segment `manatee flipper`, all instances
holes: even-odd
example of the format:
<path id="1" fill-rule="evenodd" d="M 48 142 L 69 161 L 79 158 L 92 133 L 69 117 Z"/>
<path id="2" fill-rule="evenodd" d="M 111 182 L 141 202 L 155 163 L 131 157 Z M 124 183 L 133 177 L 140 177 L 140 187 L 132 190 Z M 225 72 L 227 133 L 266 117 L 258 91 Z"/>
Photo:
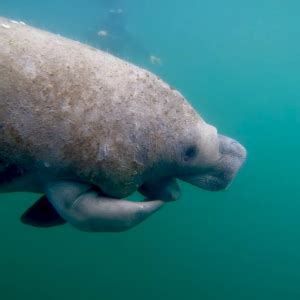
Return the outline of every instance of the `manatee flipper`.
<path id="1" fill-rule="evenodd" d="M 142 202 L 134 202 L 106 197 L 90 185 L 71 181 L 58 181 L 47 185 L 45 192 L 49 200 L 53 205 L 62 217 L 75 227 L 83 231 L 104 232 L 118 232 L 127 230 L 135 226 L 143 221 L 160 208 L 165 203 L 161 200 L 157 200 Z"/>
<path id="2" fill-rule="evenodd" d="M 143 185 L 139 188 L 139 192 L 149 199 L 160 199 L 164 201 L 173 201 L 177 200 L 180 196 L 180 189 L 178 184 L 175 178 L 167 178 L 162 180 L 156 181 L 151 181 Z"/>
<path id="3" fill-rule="evenodd" d="M 25 224 L 37 227 L 49 227 L 61 225 L 66 223 L 66 221 L 57 213 L 55 209 L 52 205 L 48 200 L 46 196 L 42 196 L 39 200 L 32 205 L 29 209 L 27 209 L 21 217 L 21 221 Z"/>

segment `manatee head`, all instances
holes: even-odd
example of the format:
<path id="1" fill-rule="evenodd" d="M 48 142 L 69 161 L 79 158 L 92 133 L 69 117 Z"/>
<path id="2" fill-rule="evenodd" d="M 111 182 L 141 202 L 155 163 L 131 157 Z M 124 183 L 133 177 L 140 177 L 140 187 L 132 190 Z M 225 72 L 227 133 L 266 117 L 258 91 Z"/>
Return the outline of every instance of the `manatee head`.
<path id="1" fill-rule="evenodd" d="M 165 84 L 154 79 L 150 76 L 145 84 L 151 79 L 155 88 L 149 91 L 149 87 L 145 86 L 139 87 L 139 91 L 145 91 L 145 95 L 142 93 L 137 101 L 123 102 L 117 103 L 120 113 L 117 117 L 118 122 L 114 122 L 106 135 L 111 137 L 110 145 L 103 150 L 106 154 L 105 159 L 100 161 L 100 166 L 96 168 L 95 173 L 103 175 L 98 181 L 101 189 L 108 195 L 118 198 L 126 197 L 137 190 L 145 196 L 151 199 L 173 200 L 179 198 L 180 192 L 176 179 L 182 180 L 207 190 L 215 191 L 225 189 L 230 183 L 245 160 L 246 154 L 244 147 L 232 139 L 218 134 L 217 129 L 206 122 L 179 92 L 171 89 Z"/>
<path id="2" fill-rule="evenodd" d="M 246 157 L 246 151 L 244 147 L 234 139 L 218 134 L 216 128 L 205 123 L 198 130 L 205 134 L 198 133 L 198 140 L 197 137 L 197 133 L 187 138 L 181 150 L 181 156 L 178 160 L 178 168 L 176 174 L 178 178 L 206 190 L 215 191 L 225 189 L 231 182 L 242 165 Z"/>
<path id="3" fill-rule="evenodd" d="M 197 121 L 191 126 L 182 126 L 180 132 L 175 136 L 176 143 L 172 146 L 173 152 L 171 156 L 168 148 L 164 151 L 173 159 L 169 160 L 169 164 L 162 164 L 160 172 L 154 172 L 155 178 L 153 177 L 142 185 L 139 190 L 141 193 L 150 198 L 162 198 L 168 201 L 177 199 L 180 194 L 179 188 L 176 179 L 182 180 L 205 190 L 216 191 L 224 189 L 229 186 L 245 160 L 246 156 L 246 151 L 244 147 L 234 139 L 219 134 L 216 128 L 208 124 L 199 117 Z M 165 147 L 170 147 L 166 143 Z"/>

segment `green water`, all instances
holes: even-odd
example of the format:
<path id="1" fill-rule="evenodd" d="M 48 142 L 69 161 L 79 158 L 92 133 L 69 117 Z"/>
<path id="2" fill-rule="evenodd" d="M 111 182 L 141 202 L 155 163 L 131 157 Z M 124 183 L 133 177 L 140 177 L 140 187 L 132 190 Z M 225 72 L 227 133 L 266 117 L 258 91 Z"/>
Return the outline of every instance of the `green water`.
<path id="1" fill-rule="evenodd" d="M 110 6 L 120 6 L 124 11 L 126 31 L 114 45 L 112 51 L 150 69 L 181 91 L 208 122 L 217 126 L 220 132 L 235 138 L 246 146 L 249 156 L 246 164 L 228 191 L 212 193 L 182 184 L 182 199 L 170 204 L 143 224 L 128 232 L 119 234 L 91 234 L 80 232 L 67 225 L 51 229 L 38 229 L 21 225 L 18 217 L 40 196 L 26 193 L 0 195 L 0 299 L 56 299 L 103 299 L 108 300 L 135 299 L 202 299 L 207 300 L 300 299 L 300 201 L 299 184 L 300 62 L 300 2 L 291 0 L 211 1 L 148 0 L 82 1 L 26 1 L 0 0 L 0 15 L 24 21 L 36 26 L 99 46 L 98 32 Z M 151 65 L 148 55 L 160 57 L 163 65 Z"/>

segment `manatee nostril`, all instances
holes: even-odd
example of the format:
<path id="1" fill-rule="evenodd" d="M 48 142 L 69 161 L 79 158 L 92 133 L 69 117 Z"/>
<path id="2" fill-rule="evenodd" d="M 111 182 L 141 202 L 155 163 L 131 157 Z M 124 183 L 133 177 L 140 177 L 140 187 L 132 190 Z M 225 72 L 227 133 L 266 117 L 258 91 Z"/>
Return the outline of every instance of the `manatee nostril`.
<path id="1" fill-rule="evenodd" d="M 246 155 L 246 151 L 245 149 L 239 142 L 235 140 L 225 136 L 219 135 L 220 146 L 219 147 L 220 154 L 243 160 L 245 160 Z"/>

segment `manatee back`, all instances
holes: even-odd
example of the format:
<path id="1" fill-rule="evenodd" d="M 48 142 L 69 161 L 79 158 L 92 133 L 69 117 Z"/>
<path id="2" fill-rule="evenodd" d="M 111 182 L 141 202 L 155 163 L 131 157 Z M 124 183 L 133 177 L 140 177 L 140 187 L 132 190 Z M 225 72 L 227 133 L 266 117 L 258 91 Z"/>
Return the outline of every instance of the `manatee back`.
<path id="1" fill-rule="evenodd" d="M 146 71 L 109 54 L 63 37 L 0 18 L 0 135 L 0 162 L 5 159 L 8 166 L 24 164 L 25 161 L 28 168 L 34 167 L 41 162 L 51 167 L 70 170 L 82 178 L 97 183 L 108 181 L 113 188 L 127 180 L 128 190 L 132 191 L 136 186 L 136 182 L 147 166 L 165 151 L 166 136 L 170 136 L 170 142 L 176 139 L 176 132 L 194 120 L 198 121 L 199 117 L 178 92 L 173 90 L 154 75 Z"/>

